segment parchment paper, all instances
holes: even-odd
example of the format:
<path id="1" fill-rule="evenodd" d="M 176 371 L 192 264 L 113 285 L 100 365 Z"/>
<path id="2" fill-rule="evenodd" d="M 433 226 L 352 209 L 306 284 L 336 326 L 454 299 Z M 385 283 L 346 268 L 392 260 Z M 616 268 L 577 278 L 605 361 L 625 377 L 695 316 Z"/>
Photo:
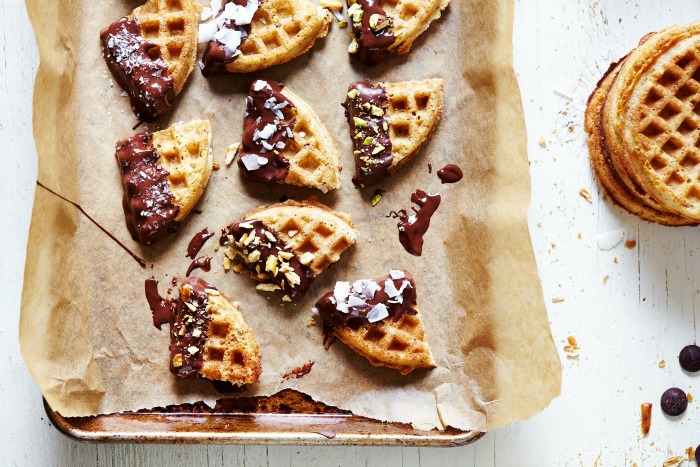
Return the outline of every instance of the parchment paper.
<path id="1" fill-rule="evenodd" d="M 102 60 L 98 36 L 101 28 L 138 6 L 134 1 L 111 2 L 26 0 L 42 56 L 35 87 L 34 130 L 39 157 L 39 181 L 77 203 L 149 262 L 145 270 L 72 206 L 37 186 L 28 246 L 19 340 L 27 364 L 48 403 L 66 417 L 116 412 L 219 398 L 207 380 L 180 381 L 168 372 L 168 332 L 155 330 L 143 290 L 144 280 L 152 275 L 161 281 L 161 294 L 173 276 L 183 278 L 190 260 L 184 257 L 191 236 L 206 226 L 217 231 L 261 204 L 277 202 L 282 195 L 303 199 L 314 194 L 331 207 L 351 214 L 361 233 L 358 243 L 344 254 L 340 261 L 320 276 L 300 303 L 283 307 L 255 290 L 251 279 L 222 271 L 222 254 L 214 254 L 212 239 L 201 253 L 214 256 L 212 272 L 195 272 L 238 302 L 261 345 L 264 375 L 244 395 L 268 395 L 285 388 L 294 388 L 328 404 L 381 420 L 409 422 L 420 428 L 453 426 L 462 429 L 489 430 L 536 414 L 560 393 L 561 368 L 550 332 L 526 222 L 530 188 L 522 107 L 512 67 L 512 0 L 455 0 L 405 56 L 393 56 L 374 69 L 351 64 L 347 54 L 348 32 L 334 24 L 327 38 L 318 42 L 310 52 L 285 65 L 254 74 L 204 78 L 196 68 L 171 115 L 138 131 L 160 129 L 176 122 L 206 117 L 212 121 L 214 160 L 219 163 L 198 206 L 202 213 L 191 213 L 178 232 L 153 247 L 141 247 L 128 236 L 121 205 L 122 188 L 114 152 L 114 142 L 135 133 L 130 129 L 137 121 Z M 312 106 L 329 129 L 342 153 L 342 189 L 325 195 L 309 190 L 256 184 L 243 179 L 236 165 L 224 166 L 225 147 L 241 138 L 245 94 L 255 75 L 280 80 Z M 427 333 L 438 367 L 402 376 L 387 368 L 375 368 L 339 341 L 324 352 L 320 326 L 306 327 L 312 305 L 337 281 L 383 276 L 390 268 L 405 268 L 414 274 Z M 373 189 L 361 191 L 352 187 L 352 149 L 341 105 L 349 83 L 359 79 L 394 81 L 440 77 L 445 80 L 445 110 L 436 133 L 415 159 L 380 186 L 387 191 L 377 207 L 369 206 Z M 395 220 L 385 217 L 392 210 L 410 207 L 409 196 L 416 188 L 442 194 L 442 203 L 427 234 L 423 257 L 412 257 L 400 247 Z M 449 163 L 459 163 L 466 175 L 455 185 L 441 185 L 434 171 Z M 282 382 L 282 374 L 310 360 L 316 362 L 307 377 Z"/>

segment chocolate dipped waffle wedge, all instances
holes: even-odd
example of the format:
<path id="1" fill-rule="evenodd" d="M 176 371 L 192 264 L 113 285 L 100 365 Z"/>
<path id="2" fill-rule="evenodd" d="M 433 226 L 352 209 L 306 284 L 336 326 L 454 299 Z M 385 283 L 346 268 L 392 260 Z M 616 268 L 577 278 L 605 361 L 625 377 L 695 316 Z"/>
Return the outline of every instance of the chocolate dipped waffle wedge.
<path id="1" fill-rule="evenodd" d="M 316 304 L 316 309 L 324 321 L 324 339 L 329 339 L 329 331 L 356 352 L 364 357 L 374 366 L 381 366 L 397 369 L 403 376 L 418 368 L 434 368 L 436 365 L 425 337 L 425 331 L 421 314 L 416 304 L 416 286 L 410 274 L 402 270 L 391 270 L 389 274 L 374 280 L 359 280 L 353 283 L 345 282 L 337 282 L 333 291 L 326 294 Z"/>
<path id="2" fill-rule="evenodd" d="M 216 381 L 222 381 L 237 385 L 242 385 L 257 382 L 262 372 L 259 345 L 252 331 L 245 322 L 238 308 L 238 304 L 231 301 L 217 289 L 200 278 L 193 277 L 185 280 L 180 287 L 176 313 L 171 329 L 170 360 L 170 370 L 176 375 L 183 378 L 198 376 Z"/>
<path id="3" fill-rule="evenodd" d="M 212 158 L 210 149 L 211 135 L 211 126 L 209 120 L 198 120 L 183 124 L 177 124 L 171 127 L 154 133 L 138 134 L 117 143 L 116 154 L 124 187 L 123 205 L 127 227 L 133 238 L 145 245 L 150 245 L 176 229 L 193 208 L 201 196 L 208 182 L 212 169 Z"/>
<path id="4" fill-rule="evenodd" d="M 442 79 L 429 79 L 420 81 L 410 81 L 372 85 L 366 82 L 357 82 L 350 86 L 344 104 L 354 148 L 356 171 L 352 182 L 358 187 L 374 186 L 401 168 L 417 154 L 435 130 L 443 111 L 444 85 Z"/>
<path id="5" fill-rule="evenodd" d="M 209 12 L 213 20 L 202 25 L 200 29 L 200 42 L 208 42 L 202 61 L 202 73 L 206 76 L 224 73 L 244 73 L 257 71 L 287 62 L 309 50 L 318 38 L 326 37 L 332 18 L 331 13 L 317 5 L 305 0 L 224 0 L 219 10 Z"/>
<path id="6" fill-rule="evenodd" d="M 410 50 L 413 43 L 429 26 L 431 22 L 439 18 L 442 12 L 448 5 L 450 0 L 348 0 L 348 8 L 347 13 L 352 26 L 351 33 L 351 43 L 348 50 L 351 54 L 359 54 L 361 60 L 370 65 L 377 65 L 389 53 L 405 54 Z"/>
<path id="7" fill-rule="evenodd" d="M 329 133 L 311 107 L 300 98 L 283 85 L 272 80 L 256 79 L 251 86 L 247 102 L 244 124 L 244 132 L 238 165 L 244 175 L 251 180 L 263 182 L 272 182 L 316 188 L 325 193 L 340 187 L 340 155 Z"/>
<path id="8" fill-rule="evenodd" d="M 354 243 L 358 235 L 349 215 L 336 212 L 314 200 L 300 202 L 289 201 L 259 208 L 224 229 L 220 241 L 225 253 L 224 270 L 232 269 L 237 272 L 248 272 L 253 279 L 259 282 L 258 290 L 269 292 L 280 291 L 284 302 L 299 300 L 306 292 L 314 279 L 332 264 L 339 260 L 342 253 Z"/>
<path id="9" fill-rule="evenodd" d="M 101 31 L 100 35 L 104 57 L 111 72 L 118 83 L 129 96 L 134 114 L 142 121 L 151 122 L 171 110 L 175 102 L 175 98 L 181 91 L 196 62 L 198 25 L 201 6 L 193 0 L 150 0 L 146 3 L 135 9 L 133 13 L 120 19 Z"/>

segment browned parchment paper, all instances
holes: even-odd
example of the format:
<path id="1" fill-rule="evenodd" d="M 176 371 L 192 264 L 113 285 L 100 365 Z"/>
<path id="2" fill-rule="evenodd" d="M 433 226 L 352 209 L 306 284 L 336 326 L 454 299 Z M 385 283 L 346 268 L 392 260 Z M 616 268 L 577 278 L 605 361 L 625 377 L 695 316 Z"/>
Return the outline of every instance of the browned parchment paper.
<path id="1" fill-rule="evenodd" d="M 26 0 L 42 56 L 35 87 L 34 130 L 39 157 L 39 181 L 74 201 L 149 262 L 145 270 L 73 207 L 38 186 L 30 231 L 21 314 L 20 341 L 25 360 L 49 405 L 66 417 L 121 411 L 202 400 L 213 401 L 218 395 L 206 380 L 179 381 L 168 370 L 168 332 L 155 330 L 143 291 L 143 280 L 153 275 L 161 281 L 161 293 L 172 277 L 183 278 L 189 261 L 184 255 L 191 236 L 206 226 L 217 231 L 259 205 L 276 201 L 284 194 L 301 199 L 314 194 L 334 209 L 350 213 L 361 233 L 358 243 L 316 281 L 302 302 L 284 307 L 256 292 L 250 279 L 222 271 L 222 254 L 214 254 L 211 240 L 202 253 L 215 256 L 211 273 L 195 272 L 237 301 L 262 346 L 263 378 L 245 394 L 267 395 L 288 387 L 303 391 L 318 400 L 379 420 L 409 422 L 420 428 L 449 426 L 486 431 L 534 415 L 560 393 L 561 369 L 548 324 L 526 222 L 530 188 L 521 102 L 511 63 L 512 0 L 456 0 L 414 45 L 414 51 L 373 68 L 350 64 L 347 53 L 348 32 L 336 27 L 308 53 L 288 64 L 256 74 L 205 78 L 195 69 L 173 114 L 147 129 L 153 131 L 182 120 L 205 118 L 212 120 L 214 160 L 220 164 L 198 206 L 202 214 L 192 213 L 177 233 L 151 248 L 137 246 L 126 231 L 121 203 L 122 189 L 114 152 L 115 141 L 131 135 L 135 119 L 120 88 L 114 84 L 100 55 L 99 30 L 138 5 L 133 1 L 110 2 Z M 330 130 L 343 156 L 342 190 L 327 194 L 282 186 L 264 186 L 243 180 L 235 164 L 227 168 L 223 162 L 226 146 L 241 139 L 245 92 L 256 75 L 280 80 L 310 104 Z M 354 280 L 384 275 L 389 268 L 406 268 L 415 275 L 427 336 L 439 367 L 403 377 L 391 369 L 375 368 L 340 342 L 323 351 L 320 326 L 306 327 L 312 305 L 338 280 Z M 390 81 L 432 77 L 445 78 L 445 112 L 431 141 L 411 163 L 380 186 L 388 191 L 376 208 L 369 205 L 372 189 L 361 191 L 352 187 L 352 150 L 341 104 L 349 83 L 362 78 Z M 442 193 L 443 200 L 427 234 L 423 257 L 411 257 L 399 244 L 395 220 L 386 218 L 388 211 L 410 207 L 409 196 L 416 188 Z M 458 163 L 466 175 L 459 184 L 443 185 L 426 168 L 430 162 L 435 171 L 447 163 Z M 307 377 L 282 382 L 282 374 L 310 360 L 316 362 Z"/>

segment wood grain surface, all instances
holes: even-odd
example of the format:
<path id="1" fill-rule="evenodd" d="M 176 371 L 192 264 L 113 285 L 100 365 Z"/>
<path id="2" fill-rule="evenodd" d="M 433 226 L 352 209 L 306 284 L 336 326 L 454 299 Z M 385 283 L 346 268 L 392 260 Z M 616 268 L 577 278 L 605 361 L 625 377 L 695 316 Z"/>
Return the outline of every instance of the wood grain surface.
<path id="1" fill-rule="evenodd" d="M 582 122 L 586 98 L 609 63 L 628 52 L 645 33 L 700 18 L 700 3 L 695 0 L 654 1 L 516 0 L 514 52 L 528 128 L 532 183 L 530 225 L 554 336 L 561 353 L 564 375 L 562 396 L 538 416 L 486 435 L 473 446 L 446 449 L 414 448 L 88 445 L 69 440 L 51 427 L 43 411 L 40 395 L 23 363 L 17 342 L 18 318 L 25 249 L 37 169 L 31 126 L 32 85 L 38 59 L 34 38 L 22 0 L 0 1 L 0 137 L 3 145 L 0 222 L 0 235 L 7 244 L 0 251 L 0 299 L 2 356 L 0 363 L 0 465 L 38 466 L 129 465 L 317 465 L 439 466 L 660 465 L 670 456 L 683 454 L 686 448 L 700 444 L 699 402 L 691 402 L 685 415 L 675 421 L 663 415 L 657 402 L 667 387 L 678 386 L 700 397 L 700 377 L 683 373 L 677 362 L 678 351 L 697 339 L 696 320 L 700 313 L 700 231 L 696 228 L 666 228 L 645 223 L 626 214 L 603 198 L 589 168 Z M 643 439 L 639 427 L 641 402 L 654 402 L 651 435 Z M 625 240 L 608 252 L 598 248 L 598 235 L 622 229 Z M 567 359 L 563 349 L 567 336 L 574 335 L 581 349 L 578 359 Z M 590 203 L 578 193 L 583 188 L 593 195 Z"/>

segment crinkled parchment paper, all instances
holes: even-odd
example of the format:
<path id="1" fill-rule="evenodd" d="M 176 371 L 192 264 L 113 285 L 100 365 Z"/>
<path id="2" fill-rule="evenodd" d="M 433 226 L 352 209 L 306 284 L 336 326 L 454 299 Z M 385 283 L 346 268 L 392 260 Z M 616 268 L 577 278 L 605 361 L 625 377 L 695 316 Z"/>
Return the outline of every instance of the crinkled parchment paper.
<path id="1" fill-rule="evenodd" d="M 214 160 L 219 163 L 200 202 L 178 232 L 150 248 L 133 243 L 125 226 L 121 203 L 122 187 L 113 149 L 116 141 L 132 134 L 136 119 L 103 62 L 98 36 L 101 28 L 137 7 L 136 1 L 111 2 L 27 0 L 41 55 L 34 100 L 34 131 L 39 157 L 39 181 L 77 203 L 149 262 L 145 270 L 72 206 L 37 186 L 28 248 L 21 315 L 20 340 L 25 361 L 50 405 L 66 417 L 124 411 L 200 400 L 213 401 L 218 395 L 207 380 L 179 380 L 168 372 L 168 332 L 155 330 L 143 290 L 144 280 L 152 275 L 161 281 L 161 294 L 174 276 L 182 279 L 190 260 L 184 257 L 190 237 L 205 226 L 217 231 L 261 204 L 276 202 L 283 194 L 300 199 L 313 195 L 336 210 L 350 213 L 361 233 L 357 245 L 345 252 L 340 261 L 320 276 L 300 303 L 284 307 L 255 290 L 251 279 L 222 271 L 222 256 L 213 252 L 214 239 L 201 252 L 214 257 L 212 272 L 195 272 L 237 301 L 260 342 L 264 371 L 260 381 L 244 394 L 270 395 L 284 388 L 294 388 L 328 404 L 381 420 L 409 422 L 420 428 L 449 426 L 486 431 L 531 416 L 544 408 L 560 391 L 561 370 L 546 314 L 526 222 L 530 188 L 521 102 L 511 62 L 512 1 L 508 0 L 455 0 L 405 56 L 393 56 L 374 69 L 351 64 L 347 54 L 348 32 L 334 24 L 327 38 L 319 41 L 310 52 L 285 65 L 253 75 L 233 75 L 206 79 L 195 69 L 173 113 L 147 129 L 153 131 L 180 121 L 206 117 L 212 121 Z M 256 184 L 243 179 L 236 165 L 224 166 L 226 146 L 241 139 L 245 93 L 255 75 L 280 80 L 314 108 L 342 151 L 342 190 L 324 195 L 310 190 Z M 375 368 L 339 341 L 324 352 L 320 326 L 306 326 L 313 303 L 337 281 L 383 276 L 390 268 L 405 268 L 414 274 L 427 333 L 438 367 L 401 376 L 391 369 Z M 395 81 L 437 77 L 445 79 L 445 111 L 436 133 L 412 162 L 380 186 L 387 191 L 376 208 L 369 203 L 373 190 L 356 190 L 351 183 L 353 164 L 350 138 L 341 105 L 349 83 L 359 79 Z M 427 234 L 423 257 L 411 257 L 399 244 L 395 220 L 386 217 L 391 210 L 410 207 L 409 196 L 416 188 L 441 193 L 443 199 Z M 465 178 L 455 185 L 442 185 L 434 172 L 449 162 L 464 168 Z M 311 360 L 316 363 L 306 377 L 282 382 L 284 373 Z"/>

